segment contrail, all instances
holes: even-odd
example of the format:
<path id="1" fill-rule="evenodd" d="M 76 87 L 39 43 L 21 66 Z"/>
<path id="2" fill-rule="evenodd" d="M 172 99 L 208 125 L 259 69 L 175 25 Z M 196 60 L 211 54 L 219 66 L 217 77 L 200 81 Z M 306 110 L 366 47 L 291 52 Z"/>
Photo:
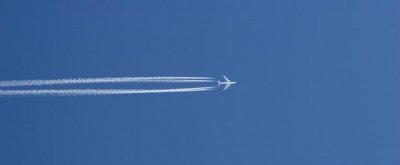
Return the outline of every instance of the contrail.
<path id="1" fill-rule="evenodd" d="M 71 96 L 94 95 L 117 95 L 138 94 L 161 93 L 176 93 L 191 92 L 208 91 L 213 90 L 216 88 L 214 87 L 196 87 L 194 88 L 186 88 L 164 89 L 76 89 L 54 90 L 0 90 L 0 96 L 22 96 L 26 95 L 27 96 L 31 95 L 54 96 Z"/>
<path id="2" fill-rule="evenodd" d="M 148 82 L 159 83 L 182 83 L 205 82 L 215 82 L 214 78 L 206 77 L 125 77 L 113 78 L 108 77 L 104 78 L 87 78 L 65 79 L 42 80 L 18 80 L 4 81 L 0 81 L 0 87 L 7 87 L 30 86 L 34 86 L 55 85 L 79 84 L 105 83 L 144 83 Z"/>

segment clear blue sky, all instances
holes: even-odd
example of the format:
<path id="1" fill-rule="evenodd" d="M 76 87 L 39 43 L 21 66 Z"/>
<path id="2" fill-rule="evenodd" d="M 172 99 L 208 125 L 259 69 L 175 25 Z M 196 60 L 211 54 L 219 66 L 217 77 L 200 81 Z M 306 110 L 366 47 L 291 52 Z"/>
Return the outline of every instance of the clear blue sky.
<path id="1" fill-rule="evenodd" d="M 286 164 L 329 165 L 395 165 L 400 164 L 400 45 L 400 4 L 398 0 L 339 0 L 331 1 L 309 0 L 204 0 L 198 1 L 176 0 L 169 1 L 157 0 L 73 0 L 69 1 L 53 0 L 0 1 L 0 80 L 118 76 L 210 76 L 220 78 L 224 74 L 239 83 L 226 92 L 220 90 L 200 93 L 147 95 L 80 97 L 28 97 L 0 98 L 0 164 L 9 165 L 25 164 L 52 165 L 91 164 L 95 165 L 124 164 L 157 165 L 163 164 L 178 165 L 244 165 Z"/>

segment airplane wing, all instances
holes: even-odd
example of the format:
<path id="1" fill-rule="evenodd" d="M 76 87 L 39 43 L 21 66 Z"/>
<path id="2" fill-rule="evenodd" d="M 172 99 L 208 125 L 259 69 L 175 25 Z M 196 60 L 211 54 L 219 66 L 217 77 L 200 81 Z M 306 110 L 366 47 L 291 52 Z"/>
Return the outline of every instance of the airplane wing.
<path id="1" fill-rule="evenodd" d="M 230 84 L 227 84 L 224 88 L 223 90 L 227 90 L 230 86 Z"/>
<path id="2" fill-rule="evenodd" d="M 227 82 L 231 81 L 224 75 L 223 76 L 226 81 Z"/>

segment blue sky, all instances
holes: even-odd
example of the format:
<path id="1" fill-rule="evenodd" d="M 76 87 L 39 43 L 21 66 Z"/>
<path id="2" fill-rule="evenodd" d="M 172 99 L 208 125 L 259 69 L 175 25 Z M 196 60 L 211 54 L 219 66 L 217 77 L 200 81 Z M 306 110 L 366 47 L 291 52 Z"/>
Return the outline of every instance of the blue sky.
<path id="1" fill-rule="evenodd" d="M 149 0 L 143 1 L 117 0 L 83 0 L 61 1 L 56 0 L 22 1 L 0 1 L 0 80 L 12 80 L 91 77 L 150 76 L 208 76 L 220 78 L 225 74 L 238 83 L 226 92 L 220 90 L 200 93 L 116 96 L 50 97 L 30 97 L 0 98 L 0 164 L 98 164 L 219 164 L 344 164 L 400 164 L 400 123 L 399 119 L 400 100 L 400 37 L 399 2 L 395 0 L 374 1 L 370 0 L 304 1 L 288 0 L 210 1 Z"/>

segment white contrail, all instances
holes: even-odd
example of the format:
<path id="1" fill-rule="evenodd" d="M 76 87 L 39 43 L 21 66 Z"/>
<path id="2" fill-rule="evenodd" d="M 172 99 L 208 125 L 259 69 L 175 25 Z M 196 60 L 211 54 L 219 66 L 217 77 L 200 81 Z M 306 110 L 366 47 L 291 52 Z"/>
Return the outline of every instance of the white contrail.
<path id="1" fill-rule="evenodd" d="M 69 96 L 92 95 L 111 95 L 136 94 L 159 93 L 176 93 L 191 92 L 208 91 L 213 90 L 216 88 L 214 87 L 195 87 L 193 88 L 186 88 L 164 89 L 76 89 L 54 90 L 0 90 L 0 96 L 22 96 L 27 95 L 25 96 L 31 95 L 54 96 Z"/>
<path id="2" fill-rule="evenodd" d="M 128 77 L 110 78 L 87 78 L 65 79 L 42 80 L 18 80 L 4 81 L 0 81 L 0 87 L 5 87 L 28 86 L 33 86 L 54 85 L 78 84 L 106 83 L 143 83 L 147 82 L 162 83 L 176 83 L 209 82 L 215 82 L 214 78 L 206 77 Z"/>

